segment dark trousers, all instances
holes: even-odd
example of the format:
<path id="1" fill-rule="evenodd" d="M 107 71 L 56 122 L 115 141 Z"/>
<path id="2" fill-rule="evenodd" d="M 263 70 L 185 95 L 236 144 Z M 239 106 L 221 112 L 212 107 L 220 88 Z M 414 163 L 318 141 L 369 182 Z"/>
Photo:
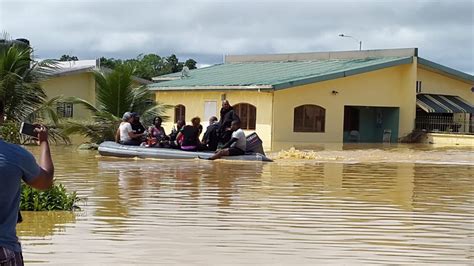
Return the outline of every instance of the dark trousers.
<path id="1" fill-rule="evenodd" d="M 134 139 L 131 140 L 123 142 L 121 140 L 120 144 L 124 145 L 139 146 L 141 143 L 141 141 Z"/>
<path id="2" fill-rule="evenodd" d="M 21 252 L 14 252 L 6 248 L 2 247 L 0 247 L 0 266 L 24 266 L 22 254 Z"/>
<path id="3" fill-rule="evenodd" d="M 229 130 L 229 131 L 220 132 L 219 137 L 219 142 L 218 147 L 222 147 L 223 146 L 231 140 L 232 134 L 233 132 Z"/>

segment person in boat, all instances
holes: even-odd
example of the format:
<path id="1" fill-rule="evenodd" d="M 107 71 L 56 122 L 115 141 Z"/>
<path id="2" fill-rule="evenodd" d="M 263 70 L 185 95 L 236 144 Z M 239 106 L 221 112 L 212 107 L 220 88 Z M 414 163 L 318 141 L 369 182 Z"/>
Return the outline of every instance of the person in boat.
<path id="1" fill-rule="evenodd" d="M 145 140 L 145 134 L 144 134 L 146 130 L 142 123 L 140 121 L 140 116 L 138 113 L 132 112 L 133 122 L 131 123 L 132 129 L 135 134 L 143 134 L 142 136 L 135 138 L 133 138 L 141 142 Z"/>
<path id="2" fill-rule="evenodd" d="M 222 107 L 220 111 L 220 115 L 219 126 L 217 131 L 219 139 L 219 143 L 218 147 L 222 147 L 224 144 L 228 143 L 231 138 L 232 135 L 231 126 L 232 121 L 240 121 L 239 117 L 235 112 L 233 108 L 230 104 L 228 100 L 223 100 L 222 103 Z"/>
<path id="3" fill-rule="evenodd" d="M 231 138 L 221 149 L 217 150 L 213 156 L 208 159 L 213 160 L 218 159 L 224 156 L 233 156 L 244 155 L 246 150 L 246 137 L 244 132 L 241 128 L 241 122 L 238 120 L 236 120 L 231 122 L 231 129 L 232 133 Z"/>
<path id="4" fill-rule="evenodd" d="M 162 147 L 166 146 L 166 141 L 170 139 L 169 138 L 166 134 L 164 129 L 162 126 L 162 118 L 158 116 L 153 119 L 153 125 L 148 128 L 148 135 L 146 145 L 148 147 L 156 147 L 154 146 Z"/>
<path id="5" fill-rule="evenodd" d="M 134 133 L 132 127 L 132 125 L 134 118 L 130 112 L 125 112 L 122 118 L 122 121 L 117 131 L 116 136 L 116 142 L 117 142 L 124 145 L 133 145 L 137 146 L 141 144 L 141 140 L 137 140 L 140 138 L 145 134 L 143 133 Z"/>
<path id="6" fill-rule="evenodd" d="M 199 127 L 200 125 L 200 119 L 199 117 L 195 117 L 191 120 L 192 124 L 193 125 L 188 125 L 184 126 L 177 136 L 178 144 L 180 145 L 180 149 L 182 150 L 189 151 L 197 151 L 200 147 L 200 143 L 199 139 L 200 131 Z"/>
<path id="7" fill-rule="evenodd" d="M 178 133 L 181 131 L 186 124 L 185 123 L 183 120 L 178 120 L 176 124 L 176 127 L 173 128 L 169 136 L 169 138 L 171 142 L 175 142 L 177 138 Z"/>
<path id="8" fill-rule="evenodd" d="M 209 125 L 206 130 L 206 132 L 205 132 L 201 143 L 207 150 L 214 151 L 217 149 L 218 143 L 218 139 L 217 130 L 219 127 L 218 121 L 217 117 L 213 116 L 212 115 L 209 119 Z"/>

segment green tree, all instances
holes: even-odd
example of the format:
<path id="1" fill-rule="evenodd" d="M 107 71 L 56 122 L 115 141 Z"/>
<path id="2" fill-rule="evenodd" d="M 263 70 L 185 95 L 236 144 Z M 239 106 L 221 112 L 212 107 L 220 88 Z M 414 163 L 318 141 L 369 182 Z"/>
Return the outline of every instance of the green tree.
<path id="1" fill-rule="evenodd" d="M 93 121 L 68 121 L 65 126 L 64 133 L 68 135 L 71 134 L 80 134 L 90 138 L 92 142 L 99 143 L 108 140 L 114 140 L 115 133 L 120 123 L 122 115 L 127 111 L 139 113 L 144 121 L 151 121 L 153 117 L 159 115 L 166 119 L 167 117 L 163 116 L 165 110 L 169 107 L 155 102 L 153 99 L 154 95 L 144 86 L 137 88 L 133 88 L 132 83 L 132 76 L 134 72 L 134 68 L 128 64 L 123 64 L 116 67 L 112 72 L 108 73 L 94 72 L 97 85 L 96 91 L 97 105 L 78 98 L 70 98 L 69 100 L 86 106 L 93 114 Z"/>
<path id="2" fill-rule="evenodd" d="M 182 69 L 183 64 L 179 62 L 179 61 L 175 54 L 173 54 L 166 58 L 166 63 L 171 74 L 172 73 L 173 73 L 181 71 Z"/>
<path id="3" fill-rule="evenodd" d="M 186 66 L 191 70 L 191 69 L 195 69 L 197 68 L 196 65 L 198 63 L 194 60 L 190 58 L 191 59 L 186 60 L 184 64 Z"/>
<path id="4" fill-rule="evenodd" d="M 135 70 L 134 74 L 139 77 L 146 79 L 151 80 L 151 78 L 157 76 L 163 67 L 163 61 L 161 57 L 155 54 L 145 54 L 147 55 L 140 54 L 137 58 L 133 59 L 127 59 L 124 63 L 132 66 Z"/>
<path id="5" fill-rule="evenodd" d="M 31 47 L 26 45 L 20 45 L 4 40 L 0 52 L 0 99 L 4 101 L 6 118 L 5 125 L 6 130 L 2 130 L 1 133 L 10 140 L 17 142 L 22 142 L 30 140 L 18 134 L 18 123 L 23 121 L 32 122 L 42 122 L 48 124 L 53 141 L 61 141 L 68 142 L 67 138 L 60 134 L 59 129 L 59 119 L 56 113 L 56 104 L 59 98 L 57 97 L 48 100 L 45 93 L 41 87 L 40 81 L 46 78 L 55 70 L 54 61 L 48 60 L 37 62 L 31 59 L 31 55 L 33 51 Z"/>
<path id="6" fill-rule="evenodd" d="M 113 69 L 118 66 L 122 64 L 123 63 L 122 60 L 118 59 L 110 58 L 101 57 L 99 60 L 100 62 L 100 66 L 108 68 Z"/>
<path id="7" fill-rule="evenodd" d="M 149 54 L 145 55 L 141 55 L 137 58 L 138 60 L 138 67 L 136 73 L 137 76 L 150 80 L 151 80 L 151 78 L 156 76 L 160 73 L 159 72 L 163 67 L 163 61 L 161 57 L 155 54 Z"/>
<path id="8" fill-rule="evenodd" d="M 44 73 L 44 69 L 37 63 L 32 61 L 31 57 L 32 49 L 28 47 L 19 46 L 14 44 L 6 49 L 2 49 L 0 56 L 0 97 L 5 103 L 5 113 L 8 120 L 13 121 L 22 121 L 26 119 L 45 102 L 46 96 L 41 87 L 39 82 Z"/>
<path id="9" fill-rule="evenodd" d="M 179 61 L 176 55 L 173 54 L 168 57 L 161 57 L 156 54 L 139 54 L 136 58 L 123 60 L 118 59 L 101 57 L 100 59 L 100 63 L 102 67 L 108 67 L 106 68 L 114 69 L 118 66 L 125 64 L 129 65 L 135 69 L 134 75 L 146 79 L 151 80 L 153 77 L 182 71 L 183 66 L 187 65 L 189 69 L 195 69 L 197 63 L 194 59 L 189 59 L 184 63 Z"/>
<path id="10" fill-rule="evenodd" d="M 60 61 L 77 61 L 79 60 L 77 56 L 71 56 L 67 54 L 65 54 L 61 56 L 59 60 Z"/>

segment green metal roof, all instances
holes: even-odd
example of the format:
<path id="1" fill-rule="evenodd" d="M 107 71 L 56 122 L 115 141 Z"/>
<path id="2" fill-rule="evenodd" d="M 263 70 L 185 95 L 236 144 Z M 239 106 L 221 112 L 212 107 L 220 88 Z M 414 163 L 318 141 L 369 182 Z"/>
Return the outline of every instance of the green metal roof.
<path id="1" fill-rule="evenodd" d="M 389 57 L 357 59 L 341 59 L 310 61 L 270 62 L 256 62 L 234 63 L 222 64 L 190 71 L 189 76 L 181 79 L 166 81 L 152 84 L 148 86 L 150 90 L 186 90 L 241 89 L 254 90 L 258 89 L 265 90 L 276 90 L 354 75 L 389 67 L 413 62 L 413 57 Z"/>

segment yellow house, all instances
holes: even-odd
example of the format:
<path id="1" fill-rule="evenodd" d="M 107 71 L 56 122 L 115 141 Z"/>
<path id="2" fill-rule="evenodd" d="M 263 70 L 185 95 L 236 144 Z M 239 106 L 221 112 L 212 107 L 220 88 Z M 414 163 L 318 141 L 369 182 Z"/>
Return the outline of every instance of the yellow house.
<path id="1" fill-rule="evenodd" d="M 41 85 L 46 94 L 49 99 L 59 96 L 69 97 L 73 96 L 81 98 L 91 103 L 96 103 L 96 84 L 93 71 L 97 70 L 106 71 L 110 71 L 110 69 L 100 68 L 98 60 L 80 60 L 78 61 L 58 62 L 58 67 L 49 78 L 41 82 Z M 57 110 L 59 115 L 63 117 L 72 118 L 83 120 L 87 120 L 91 118 L 91 113 L 81 106 L 66 102 L 63 102 L 58 104 Z M 134 77 L 134 86 L 138 86 L 150 84 L 153 82 L 136 77 Z"/>
<path id="2" fill-rule="evenodd" d="M 438 131 L 472 132 L 473 94 L 474 77 L 470 75 L 418 57 L 416 48 L 405 49 L 263 55 L 226 56 L 224 64 L 184 72 L 179 75 L 174 74 L 162 77 L 159 82 L 149 85 L 149 89 L 156 92 L 156 101 L 176 107 L 167 114 L 173 119 L 165 124 L 168 131 L 178 119 L 190 120 L 194 116 L 200 116 L 204 120 L 213 115 L 218 116 L 221 100 L 228 99 L 243 121 L 243 127 L 248 133 L 256 131 L 262 139 L 266 149 L 275 149 L 282 143 L 299 144 L 355 142 L 396 142 L 416 129 Z M 441 118 L 447 121 L 436 123 Z"/>

